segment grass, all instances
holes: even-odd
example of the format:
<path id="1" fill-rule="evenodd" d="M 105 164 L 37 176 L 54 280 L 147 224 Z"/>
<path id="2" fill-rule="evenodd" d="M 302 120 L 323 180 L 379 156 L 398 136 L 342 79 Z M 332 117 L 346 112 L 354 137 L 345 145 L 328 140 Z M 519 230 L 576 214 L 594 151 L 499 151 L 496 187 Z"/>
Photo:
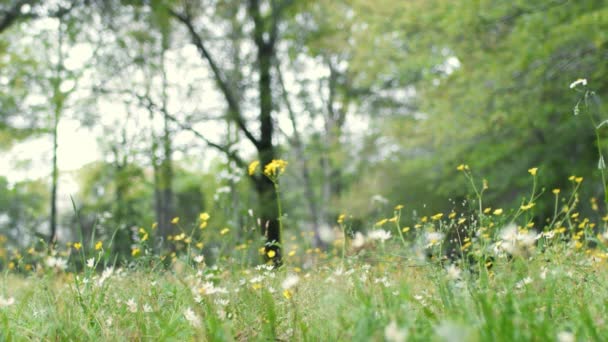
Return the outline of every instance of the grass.
<path id="1" fill-rule="evenodd" d="M 577 193 L 583 178 L 572 176 L 573 188 L 571 195 L 555 190 L 555 214 L 544 225 L 535 223 L 531 212 L 538 197 L 534 190 L 521 206 L 509 212 L 482 207 L 483 183 L 477 192 L 472 215 L 449 213 L 417 218 L 412 228 L 401 226 L 402 206 L 397 206 L 392 217 L 379 220 L 367 235 L 350 232 L 348 216 L 341 214 L 336 231 L 337 240 L 328 251 L 299 248 L 297 253 L 287 253 L 285 267 L 274 269 L 269 265 L 255 266 L 243 261 L 244 250 L 255 250 L 258 246 L 233 243 L 222 244 L 222 256 L 214 265 L 207 265 L 195 240 L 182 233 L 171 240 L 182 248 L 169 257 L 150 254 L 148 231 L 140 231 L 141 245 L 135 246 L 129 263 L 118 268 L 104 249 L 104 243 L 72 244 L 67 249 L 49 254 L 35 249 L 13 253 L 0 283 L 0 340 L 85 340 L 320 341 L 602 341 L 608 334 L 608 300 L 606 267 L 608 236 L 605 220 L 597 224 L 576 212 L 579 201 Z M 293 235 L 285 245 L 285 251 L 295 251 L 303 235 L 300 240 Z M 476 183 L 469 168 L 459 167 L 475 188 Z M 530 171 L 536 188 L 537 168 Z M 205 229 L 209 215 L 201 214 Z M 457 256 L 445 257 L 455 251 Z"/>

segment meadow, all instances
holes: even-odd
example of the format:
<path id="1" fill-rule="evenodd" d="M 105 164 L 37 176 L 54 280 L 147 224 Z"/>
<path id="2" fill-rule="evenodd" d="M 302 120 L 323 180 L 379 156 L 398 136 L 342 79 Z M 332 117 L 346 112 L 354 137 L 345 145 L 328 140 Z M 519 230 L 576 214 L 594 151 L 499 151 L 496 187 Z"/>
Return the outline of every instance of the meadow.
<path id="1" fill-rule="evenodd" d="M 340 215 L 336 223 L 334 240 L 327 249 L 313 248 L 309 232 L 286 231 L 283 266 L 274 268 L 272 261 L 273 254 L 264 256 L 270 262 L 251 262 L 252 252 L 261 261 L 265 250 L 252 241 L 236 244 L 225 231 L 225 244 L 219 247 L 220 255 L 209 263 L 205 255 L 206 242 L 193 239 L 193 234 L 180 233 L 172 237 L 173 253 L 157 253 L 147 244 L 155 227 L 139 228 L 139 245 L 132 247 L 132 262 L 121 264 L 110 258 L 111 241 L 92 241 L 87 245 L 77 242 L 51 249 L 37 246 L 21 251 L 3 252 L 4 260 L 9 260 L 0 283 L 0 337 L 7 341 L 40 340 L 69 340 L 326 341 L 603 341 L 608 335 L 605 319 L 608 308 L 608 294 L 605 290 L 608 235 L 606 224 L 608 217 L 582 218 L 577 211 L 581 201 L 577 193 L 584 179 L 571 176 L 571 190 L 554 189 L 546 195 L 555 196 L 555 214 L 545 222 L 535 222 L 533 213 L 537 194 L 536 181 L 543 170 L 529 169 L 533 189 L 531 195 L 518 209 L 487 208 L 483 206 L 483 193 L 488 187 L 485 182 L 477 183 L 469 167 L 463 164 L 456 168 L 469 179 L 475 195 L 470 204 L 460 206 L 464 210 L 413 218 L 413 226 L 401 225 L 408 215 L 407 204 L 395 206 L 394 211 L 370 226 L 367 232 L 353 232 L 348 214 Z M 202 213 L 194 230 L 212 229 L 213 213 Z M 598 210 L 596 201 L 591 201 L 594 210 Z"/>

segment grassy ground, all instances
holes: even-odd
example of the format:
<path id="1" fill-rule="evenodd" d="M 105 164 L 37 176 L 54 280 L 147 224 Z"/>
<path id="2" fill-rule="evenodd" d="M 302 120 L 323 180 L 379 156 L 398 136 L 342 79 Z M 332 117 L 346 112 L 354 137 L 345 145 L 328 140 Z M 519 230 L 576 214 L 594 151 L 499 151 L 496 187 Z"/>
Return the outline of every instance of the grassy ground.
<path id="1" fill-rule="evenodd" d="M 474 265 L 471 269 L 456 265 L 448 266 L 430 262 L 424 263 L 378 251 L 325 261 L 307 270 L 287 266 L 277 271 L 264 268 L 206 267 L 203 262 L 187 264 L 178 260 L 172 271 L 148 271 L 142 267 L 109 271 L 102 274 L 88 270 L 83 273 L 48 272 L 26 276 L 6 274 L 2 282 L 3 306 L 0 310 L 0 335 L 5 340 L 276 340 L 332 341 L 336 340 L 377 341 L 545 341 L 604 340 L 608 334 L 606 320 L 608 306 L 607 275 L 604 262 L 585 253 L 555 245 L 542 253 L 536 252 L 533 256 L 496 260 L 490 272 Z"/>

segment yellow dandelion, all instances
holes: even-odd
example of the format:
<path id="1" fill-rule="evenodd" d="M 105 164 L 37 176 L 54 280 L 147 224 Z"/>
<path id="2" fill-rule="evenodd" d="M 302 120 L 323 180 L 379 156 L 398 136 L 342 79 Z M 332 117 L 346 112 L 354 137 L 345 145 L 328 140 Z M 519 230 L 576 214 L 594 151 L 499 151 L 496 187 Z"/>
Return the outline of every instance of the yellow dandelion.
<path id="1" fill-rule="evenodd" d="M 397 222 L 398 217 L 396 216 L 393 217 L 387 221 L 394 223 Z"/>
<path id="2" fill-rule="evenodd" d="M 288 300 L 292 298 L 292 293 L 288 290 L 287 289 L 283 291 L 283 295 L 287 300 L 288 298 Z"/>
<path id="3" fill-rule="evenodd" d="M 231 229 L 227 228 L 225 228 L 220 231 L 220 235 L 226 235 L 229 231 Z"/>
<path id="4" fill-rule="evenodd" d="M 276 256 L 276 252 L 273 250 L 269 250 L 266 254 L 268 258 L 272 259 L 273 258 Z"/>
<path id="5" fill-rule="evenodd" d="M 154 222 L 151 227 L 153 230 L 157 228 L 158 227 L 158 223 L 156 222 Z"/>
<path id="6" fill-rule="evenodd" d="M 210 219 L 210 215 L 206 212 L 204 212 L 199 215 L 199 219 L 202 221 L 206 221 Z"/>
<path id="7" fill-rule="evenodd" d="M 295 256 L 296 252 L 295 250 L 291 250 L 288 254 L 288 256 L 292 257 Z"/>
<path id="8" fill-rule="evenodd" d="M 281 159 L 276 159 L 274 160 L 273 160 L 264 167 L 264 171 L 263 171 L 265 175 L 271 178 L 273 178 L 277 177 L 283 173 L 284 173 L 286 167 L 288 163 L 285 161 Z"/>
<path id="9" fill-rule="evenodd" d="M 535 176 L 537 173 L 538 169 L 539 168 L 536 167 L 528 169 L 528 172 L 533 176 Z"/>
<path id="10" fill-rule="evenodd" d="M 79 242 L 75 242 L 73 245 L 73 248 L 77 250 L 80 250 L 82 246 L 83 245 Z"/>
<path id="11" fill-rule="evenodd" d="M 389 219 L 383 219 L 381 220 L 377 222 L 376 222 L 375 226 L 381 226 L 385 224 L 388 220 Z"/>
<path id="12" fill-rule="evenodd" d="M 485 208 L 483 211 L 484 214 L 489 214 L 491 212 L 491 208 Z"/>
<path id="13" fill-rule="evenodd" d="M 443 213 L 439 213 L 437 214 L 436 214 L 432 216 L 431 217 L 432 220 L 435 221 L 439 220 L 443 217 Z"/>
<path id="14" fill-rule="evenodd" d="M 179 223 L 180 218 L 179 217 L 175 217 L 171 220 L 171 224 L 175 224 L 174 225 Z"/>
<path id="15" fill-rule="evenodd" d="M 578 184 L 579 184 L 583 181 L 583 177 L 577 177 L 573 180 Z"/>
<path id="16" fill-rule="evenodd" d="M 248 174 L 251 176 L 255 173 L 260 163 L 259 160 L 254 160 L 256 161 L 251 162 L 248 167 Z"/>
<path id="17" fill-rule="evenodd" d="M 449 219 L 454 219 L 456 216 L 457 215 L 456 212 L 452 211 L 448 216 Z"/>
<path id="18" fill-rule="evenodd" d="M 197 242 L 195 246 L 199 249 L 203 249 L 204 245 L 202 242 Z"/>
<path id="19" fill-rule="evenodd" d="M 525 205 L 523 205 L 519 208 L 523 211 L 525 211 L 530 209 L 534 207 L 535 205 L 536 204 L 531 202 Z"/>
<path id="20" fill-rule="evenodd" d="M 134 258 L 135 257 L 141 254 L 141 252 L 140 248 L 136 247 L 132 249 L 131 254 Z"/>
<path id="21" fill-rule="evenodd" d="M 396 206 L 395 206 L 394 210 L 400 210 L 404 208 L 404 206 L 400 204 Z"/>
<path id="22" fill-rule="evenodd" d="M 466 222 L 466 218 L 460 218 L 457 223 L 460 224 L 462 224 Z"/>
<path id="23" fill-rule="evenodd" d="M 207 221 L 204 221 L 200 223 L 199 228 L 201 229 L 205 229 L 207 227 L 208 223 Z"/>
<path id="24" fill-rule="evenodd" d="M 503 213 L 503 209 L 499 209 L 501 208 L 494 210 L 493 214 L 499 216 L 497 215 L 502 215 Z"/>
<path id="25" fill-rule="evenodd" d="M 402 230 L 403 233 L 407 233 L 410 229 L 410 227 L 404 227 Z"/>
<path id="26" fill-rule="evenodd" d="M 552 191 L 553 194 L 557 195 L 559 194 L 561 190 L 558 188 L 554 189 Z"/>
<path id="27" fill-rule="evenodd" d="M 343 224 L 346 216 L 345 214 L 340 214 L 337 220 L 338 225 L 339 224 Z"/>
<path id="28" fill-rule="evenodd" d="M 466 164 L 461 164 L 457 166 L 456 170 L 461 171 L 469 170 L 469 166 Z"/>

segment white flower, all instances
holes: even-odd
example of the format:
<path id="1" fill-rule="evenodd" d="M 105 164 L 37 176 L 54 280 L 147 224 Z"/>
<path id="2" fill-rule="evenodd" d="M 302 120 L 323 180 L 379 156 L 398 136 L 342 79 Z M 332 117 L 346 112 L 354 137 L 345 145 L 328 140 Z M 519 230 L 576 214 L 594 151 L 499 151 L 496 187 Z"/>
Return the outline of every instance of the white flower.
<path id="1" fill-rule="evenodd" d="M 113 322 L 113 318 L 112 317 L 108 317 L 106 320 L 106 324 L 108 327 L 112 326 Z"/>
<path id="2" fill-rule="evenodd" d="M 570 84 L 570 89 L 572 89 L 576 87 L 578 85 L 586 86 L 587 84 L 587 79 L 581 78 L 578 79 Z"/>
<path id="3" fill-rule="evenodd" d="M 407 341 L 408 333 L 407 329 L 400 329 L 395 321 L 393 319 L 385 328 L 384 333 L 386 341 L 391 342 L 403 342 Z"/>
<path id="4" fill-rule="evenodd" d="M 114 271 L 113 267 L 109 267 L 105 269 L 104 270 L 100 279 L 98 279 L 97 286 L 100 287 L 102 286 L 106 279 L 107 280 L 112 275 Z"/>
<path id="5" fill-rule="evenodd" d="M 575 335 L 571 332 L 567 331 L 563 331 L 557 334 L 557 341 L 560 342 L 575 342 L 576 340 Z"/>
<path id="6" fill-rule="evenodd" d="M 528 277 L 525 278 L 516 283 L 516 288 L 520 289 L 526 285 L 527 285 L 533 282 L 532 278 Z"/>
<path id="7" fill-rule="evenodd" d="M 2 296 L 0 296 L 0 308 L 5 307 L 7 307 L 12 305 L 15 303 L 15 299 L 12 297 L 6 298 Z"/>
<path id="8" fill-rule="evenodd" d="M 460 278 L 461 274 L 461 270 L 456 266 L 452 264 L 446 268 L 448 279 L 453 280 L 457 280 Z"/>
<path id="9" fill-rule="evenodd" d="M 46 265 L 50 268 L 54 268 L 58 270 L 65 270 L 67 267 L 67 260 L 60 258 L 55 257 L 53 256 L 49 256 L 46 260 Z"/>
<path id="10" fill-rule="evenodd" d="M 352 241 L 352 246 L 357 249 L 363 247 L 365 243 L 365 238 L 363 234 L 359 232 L 356 232 L 353 240 Z"/>
<path id="11" fill-rule="evenodd" d="M 136 311 L 138 310 L 136 300 L 135 302 L 134 298 L 130 298 L 127 302 L 126 304 L 130 312 L 134 313 L 138 312 Z"/>
<path id="12" fill-rule="evenodd" d="M 95 259 L 93 258 L 91 258 L 87 260 L 86 263 L 87 267 L 92 268 L 94 267 L 94 263 Z"/>
<path id="13" fill-rule="evenodd" d="M 385 241 L 391 238 L 391 233 L 387 231 L 380 229 L 376 229 L 378 230 L 374 230 L 369 233 L 368 234 L 368 238 L 372 240 L 376 240 Z"/>
<path id="14" fill-rule="evenodd" d="M 146 303 L 145 305 L 144 303 L 143 310 L 145 313 L 149 313 L 153 311 L 151 306 L 150 305 Z"/>
<path id="15" fill-rule="evenodd" d="M 199 255 L 197 256 L 193 258 L 195 259 L 193 259 L 195 262 L 200 264 L 201 263 L 204 261 L 204 257 L 203 255 Z"/>
<path id="16" fill-rule="evenodd" d="M 440 243 L 443 239 L 444 238 L 444 234 L 439 232 L 426 232 L 425 237 L 426 243 L 426 247 L 428 248 Z"/>
<path id="17" fill-rule="evenodd" d="M 299 283 L 299 278 L 297 275 L 291 274 L 292 275 L 288 275 L 282 283 L 282 287 L 285 291 L 286 290 L 290 289 L 297 285 L 298 281 Z"/>
<path id="18" fill-rule="evenodd" d="M 184 316 L 189 323 L 194 327 L 199 327 L 200 325 L 200 319 L 198 315 L 189 307 L 184 311 Z"/>

